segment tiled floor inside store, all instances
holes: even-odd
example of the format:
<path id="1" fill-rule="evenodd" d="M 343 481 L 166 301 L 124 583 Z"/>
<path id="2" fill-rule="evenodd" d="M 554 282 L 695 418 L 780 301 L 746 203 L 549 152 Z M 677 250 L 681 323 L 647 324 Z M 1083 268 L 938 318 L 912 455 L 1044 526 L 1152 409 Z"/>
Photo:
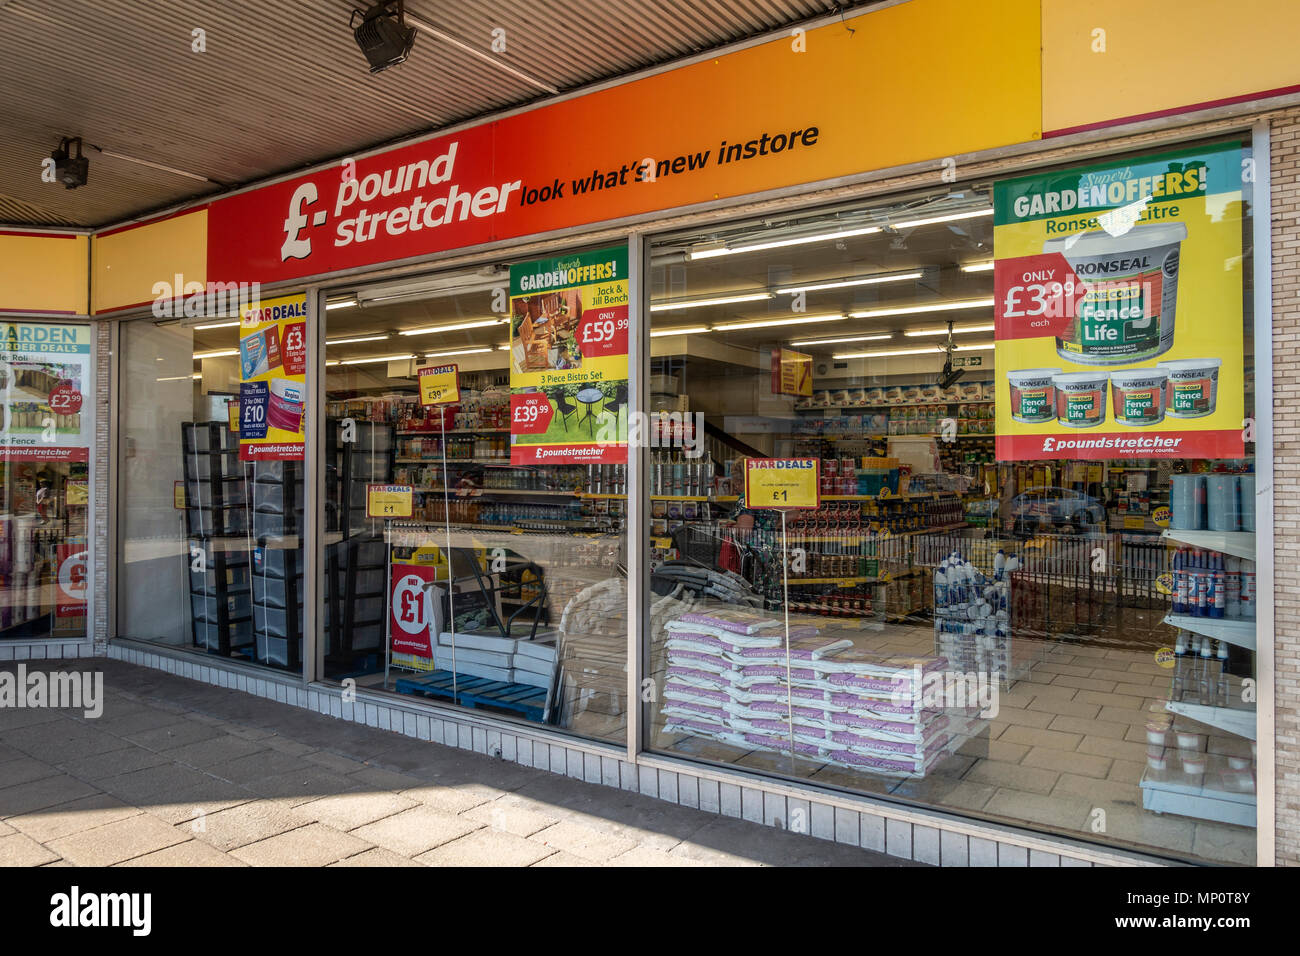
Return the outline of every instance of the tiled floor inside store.
<path id="1" fill-rule="evenodd" d="M 876 776 L 810 760 L 792 763 L 787 755 L 758 750 L 743 752 L 724 742 L 664 733 L 659 719 L 654 749 L 798 777 L 859 792 L 892 794 L 932 806 L 966 811 L 1093 840 L 1229 864 L 1254 864 L 1255 829 L 1147 811 L 1142 806 L 1141 780 L 1147 757 L 1146 724 L 1151 706 L 1167 699 L 1172 672 L 1157 665 L 1149 651 L 1103 648 L 1058 642 L 1035 642 L 1025 653 L 1028 675 L 1000 695 L 998 716 L 988 722 L 988 737 L 970 740 L 921 779 L 899 779 Z M 872 644 L 878 650 L 906 654 L 933 654 L 932 628 L 892 626 L 887 641 Z M 1179 718 L 1174 727 L 1202 734 L 1199 747 L 1214 755 L 1251 756 L 1247 740 L 1207 731 L 1205 726 Z M 1099 820 L 1105 832 L 1094 831 Z"/>

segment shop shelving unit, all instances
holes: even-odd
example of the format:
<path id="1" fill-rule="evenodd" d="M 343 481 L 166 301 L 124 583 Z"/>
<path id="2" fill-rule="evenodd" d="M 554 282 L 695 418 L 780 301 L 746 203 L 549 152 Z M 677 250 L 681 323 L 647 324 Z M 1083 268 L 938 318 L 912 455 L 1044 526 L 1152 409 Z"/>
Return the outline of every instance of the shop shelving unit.
<path id="1" fill-rule="evenodd" d="M 394 459 L 394 427 L 386 423 L 353 419 L 354 441 L 344 441 L 344 421 L 335 417 L 326 420 L 326 492 L 332 508 L 327 514 L 327 531 L 338 534 L 326 548 L 325 624 L 327 636 L 327 658 L 349 671 L 357 668 L 358 659 L 367 658 L 362 669 L 379 669 L 382 659 L 385 609 L 387 605 L 386 546 L 376 521 L 366 517 L 366 484 L 391 482 Z"/>
<path id="2" fill-rule="evenodd" d="M 182 440 L 187 552 L 183 557 L 187 565 L 193 644 L 221 656 L 251 653 L 254 644 L 248 540 L 249 524 L 244 467 L 238 458 L 238 439 L 225 422 L 182 422 Z"/>
<path id="3" fill-rule="evenodd" d="M 262 461 L 249 464 L 249 495 L 252 512 L 251 570 L 256 658 L 260 663 L 293 670 L 301 666 L 303 627 L 303 461 Z"/>
<path id="4" fill-rule="evenodd" d="M 1196 776 L 1187 775 L 1181 769 L 1168 766 L 1163 770 L 1145 769 L 1141 781 L 1144 808 L 1157 813 L 1166 813 L 1245 826 L 1256 826 L 1256 797 L 1252 770 L 1233 770 L 1224 755 L 1208 753 L 1205 774 Z M 1238 692 L 1227 707 L 1188 701 L 1166 701 L 1166 711 L 1233 736 L 1255 741 L 1257 730 L 1255 706 L 1242 702 Z M 1254 652 L 1257 646 L 1255 621 L 1170 614 L 1163 619 L 1167 624 Z M 1167 530 L 1161 536 L 1163 540 L 1255 561 L 1255 533 Z"/>

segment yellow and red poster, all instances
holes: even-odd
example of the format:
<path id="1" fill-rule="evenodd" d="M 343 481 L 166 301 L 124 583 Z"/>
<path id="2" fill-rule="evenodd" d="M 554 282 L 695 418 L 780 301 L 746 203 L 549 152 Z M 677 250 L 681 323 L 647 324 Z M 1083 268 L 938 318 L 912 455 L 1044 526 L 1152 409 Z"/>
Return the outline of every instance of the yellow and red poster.
<path id="1" fill-rule="evenodd" d="M 84 398 L 90 386 L 91 334 L 89 326 L 17 322 L 0 324 L 0 460 L 88 462 L 94 417 Z"/>
<path id="2" fill-rule="evenodd" d="M 246 461 L 303 459 L 304 441 L 306 349 L 306 294 L 296 294 L 257 302 L 241 314 L 239 355 L 241 376 L 239 412 L 240 459 Z"/>
<path id="3" fill-rule="evenodd" d="M 511 266 L 510 334 L 511 464 L 562 464 L 625 463 L 628 425 L 628 249 L 623 246 Z"/>
<path id="4" fill-rule="evenodd" d="M 995 187 L 996 456 L 1003 461 L 1043 459 L 1238 458 L 1244 454 L 1242 179 L 1241 144 L 1231 143 L 998 182 Z"/>
<path id="5" fill-rule="evenodd" d="M 776 348 L 771 351 L 771 381 L 772 393 L 807 397 L 812 395 L 812 355 L 782 348 Z"/>

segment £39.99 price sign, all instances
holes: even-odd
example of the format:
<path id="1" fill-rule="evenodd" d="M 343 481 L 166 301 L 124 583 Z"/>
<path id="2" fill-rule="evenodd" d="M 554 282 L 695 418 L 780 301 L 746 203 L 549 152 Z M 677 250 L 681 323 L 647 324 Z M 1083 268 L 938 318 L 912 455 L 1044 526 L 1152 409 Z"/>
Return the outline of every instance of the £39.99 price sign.
<path id="1" fill-rule="evenodd" d="M 619 247 L 515 265 L 510 269 L 510 359 L 512 464 L 555 463 L 625 463 L 628 420 L 628 248 Z"/>

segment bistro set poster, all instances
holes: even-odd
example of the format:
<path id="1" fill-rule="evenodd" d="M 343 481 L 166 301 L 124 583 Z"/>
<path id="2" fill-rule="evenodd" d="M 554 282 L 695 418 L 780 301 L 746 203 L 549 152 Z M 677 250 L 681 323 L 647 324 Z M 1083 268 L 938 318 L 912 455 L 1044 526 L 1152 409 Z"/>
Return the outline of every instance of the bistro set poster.
<path id="1" fill-rule="evenodd" d="M 1003 181 L 995 185 L 994 289 L 997 449 L 998 460 L 1070 459 L 1239 458 L 1244 455 L 1243 274 L 1243 152 L 1236 142 Z"/>
<path id="2" fill-rule="evenodd" d="M 510 322 L 511 464 L 613 464 L 626 462 L 628 419 L 628 250 L 624 246 L 513 265 L 510 271 Z"/>

